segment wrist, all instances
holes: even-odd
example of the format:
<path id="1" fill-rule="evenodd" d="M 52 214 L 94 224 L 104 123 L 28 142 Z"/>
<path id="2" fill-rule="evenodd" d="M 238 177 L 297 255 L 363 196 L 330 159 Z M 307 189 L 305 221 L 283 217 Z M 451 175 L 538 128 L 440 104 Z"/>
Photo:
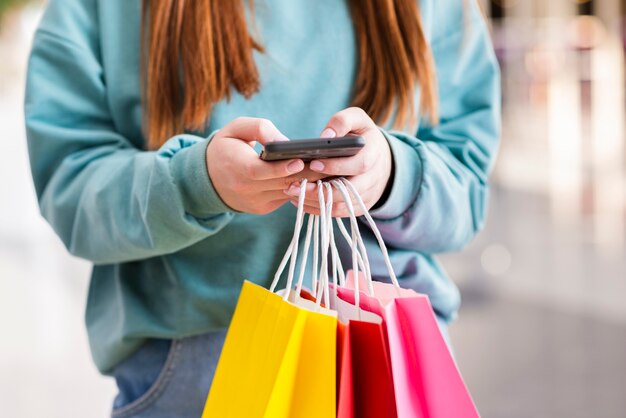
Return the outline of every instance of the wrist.
<path id="1" fill-rule="evenodd" d="M 414 145 L 404 140 L 401 135 L 392 135 L 382 130 L 390 145 L 393 157 L 393 176 L 390 182 L 390 190 L 386 200 L 380 201 L 380 205 L 374 210 L 370 212 L 373 218 L 383 220 L 393 219 L 402 215 L 415 203 L 422 185 L 424 166 L 422 159 L 421 143 L 418 139 L 418 145 Z"/>
<path id="2" fill-rule="evenodd" d="M 197 218 L 203 218 L 230 211 L 217 194 L 208 172 L 206 157 L 207 141 L 198 141 L 193 137 L 185 135 L 179 135 L 175 139 L 184 146 L 171 157 L 170 168 L 173 178 L 179 189 L 184 202 L 186 212 Z"/>

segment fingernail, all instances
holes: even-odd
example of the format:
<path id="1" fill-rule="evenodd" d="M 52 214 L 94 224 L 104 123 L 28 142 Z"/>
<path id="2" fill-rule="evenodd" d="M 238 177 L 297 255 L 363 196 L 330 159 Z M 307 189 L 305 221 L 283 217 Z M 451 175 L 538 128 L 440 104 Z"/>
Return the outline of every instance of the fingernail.
<path id="1" fill-rule="evenodd" d="M 294 184 L 292 184 L 289 188 L 285 190 L 285 193 L 290 196 L 299 196 L 300 192 L 300 188 L 298 187 Z"/>
<path id="2" fill-rule="evenodd" d="M 320 137 L 325 138 L 332 138 L 336 137 L 336 133 L 333 129 L 329 128 L 327 128 L 323 130 L 320 136 Z"/>
<path id="3" fill-rule="evenodd" d="M 304 164 L 302 160 L 294 160 L 288 164 L 287 168 L 290 173 L 296 173 L 302 171 L 304 168 Z"/>
<path id="4" fill-rule="evenodd" d="M 285 134 L 280 133 L 279 134 L 274 140 L 275 141 L 289 141 L 289 138 L 284 135 Z"/>
<path id="5" fill-rule="evenodd" d="M 324 167 L 324 165 L 321 161 L 317 160 L 315 160 L 310 163 L 310 168 L 311 170 L 320 172 L 323 171 Z"/>

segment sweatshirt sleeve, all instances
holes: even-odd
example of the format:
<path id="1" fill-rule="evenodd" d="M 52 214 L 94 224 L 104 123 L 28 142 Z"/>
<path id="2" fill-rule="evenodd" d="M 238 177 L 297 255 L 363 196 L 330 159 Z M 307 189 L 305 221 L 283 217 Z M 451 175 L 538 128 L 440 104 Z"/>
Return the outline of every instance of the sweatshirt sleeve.
<path id="1" fill-rule="evenodd" d="M 394 177 L 390 193 L 386 201 L 371 213 L 385 240 L 391 246 L 428 253 L 433 253 L 457 250 L 467 245 L 484 224 L 488 194 L 488 179 L 498 147 L 500 132 L 500 85 L 499 70 L 485 22 L 474 4 L 469 12 L 472 19 L 458 25 L 458 30 L 434 40 L 431 44 L 436 65 L 440 106 L 440 123 L 434 127 L 423 122 L 415 136 L 400 132 L 383 132 L 389 142 L 394 160 Z"/>
<path id="2" fill-rule="evenodd" d="M 36 34 L 29 62 L 25 108 L 26 126 L 31 168 L 41 212 L 71 253 L 99 264 L 114 263 L 142 259 L 174 252 L 216 233 L 228 223 L 234 215 L 218 196 L 212 185 L 206 169 L 205 155 L 208 139 L 189 135 L 180 135 L 172 138 L 156 151 L 143 151 L 116 131 L 108 106 L 105 78 L 97 50 L 89 47 L 89 42 L 81 42 L 48 29 L 44 23 Z"/>

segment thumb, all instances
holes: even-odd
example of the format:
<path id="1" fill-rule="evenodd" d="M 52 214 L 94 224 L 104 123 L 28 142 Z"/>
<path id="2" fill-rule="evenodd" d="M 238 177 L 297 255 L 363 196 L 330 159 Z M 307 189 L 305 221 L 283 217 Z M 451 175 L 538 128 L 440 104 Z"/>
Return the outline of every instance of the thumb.
<path id="1" fill-rule="evenodd" d="M 283 134 L 276 127 L 271 121 L 267 119 L 247 117 L 240 117 L 227 124 L 222 130 L 222 135 L 250 142 L 257 141 L 263 145 L 276 141 L 288 141 L 289 139 Z"/>
<path id="2" fill-rule="evenodd" d="M 332 116 L 320 136 L 324 138 L 342 137 L 350 133 L 355 133 L 359 134 L 372 127 L 375 124 L 363 109 L 356 107 L 350 107 L 337 113 Z"/>

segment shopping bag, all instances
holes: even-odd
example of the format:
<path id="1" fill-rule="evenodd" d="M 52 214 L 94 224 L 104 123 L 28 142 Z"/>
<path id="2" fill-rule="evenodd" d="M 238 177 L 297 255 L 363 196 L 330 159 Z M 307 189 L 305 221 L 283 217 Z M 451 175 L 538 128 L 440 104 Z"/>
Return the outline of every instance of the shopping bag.
<path id="1" fill-rule="evenodd" d="M 326 306 L 335 311 L 338 317 L 337 340 L 337 416 L 344 418 L 361 417 L 392 418 L 396 416 L 390 365 L 383 333 L 381 326 L 382 318 L 330 295 L 337 285 L 337 273 L 340 269 L 338 264 L 339 260 L 332 230 L 332 191 L 327 182 L 324 186 L 327 192 L 326 198 L 322 192 L 321 182 L 318 190 L 321 212 L 318 224 L 310 217 L 304 244 L 300 274 L 291 301 L 303 307 Z M 320 232 L 319 238 L 322 257 L 319 281 L 312 280 L 312 293 L 302 288 L 303 268 L 305 264 L 313 229 Z M 298 246 L 298 241 L 295 235 L 290 246 L 292 255 L 296 253 Z M 316 265 L 318 246 L 314 239 L 313 269 L 316 270 Z M 287 281 L 289 286 L 294 276 L 295 263 L 292 263 Z M 333 270 L 333 283 L 331 286 L 327 266 Z M 279 267 L 279 271 L 287 265 L 285 257 Z M 296 230 L 303 222 L 296 220 Z M 328 256 L 332 260 L 328 264 Z M 329 305 L 323 304 L 324 299 Z"/>
<path id="2" fill-rule="evenodd" d="M 346 418 L 352 418 L 355 416 L 354 407 L 353 375 L 351 350 L 352 349 L 347 326 L 338 321 L 337 334 L 337 379 L 336 383 L 337 393 L 337 417 Z"/>
<path id="3" fill-rule="evenodd" d="M 392 368 L 397 414 L 398 418 L 443 418 L 478 417 L 479 415 L 446 343 L 440 331 L 428 297 L 408 289 L 399 289 L 389 284 L 373 282 L 374 297 L 362 292 L 359 301 L 361 308 L 381 316 L 384 322 Z M 346 286 L 338 289 L 338 296 L 350 303 L 354 303 L 354 292 L 349 273 Z"/>
<path id="4" fill-rule="evenodd" d="M 300 296 L 302 280 L 298 281 L 298 289 L 294 293 L 292 287 L 300 231 L 302 224 L 306 179 L 303 179 L 292 240 L 279 266 L 269 290 L 246 281 L 243 286 L 225 341 L 205 406 L 202 418 L 334 418 L 336 413 L 336 352 L 337 322 L 336 313 Z M 288 260 L 290 262 L 286 288 L 278 294 L 274 292 Z"/>
<path id="5" fill-rule="evenodd" d="M 302 338 L 300 354 L 289 416 L 293 418 L 334 418 L 336 409 L 336 349 L 337 321 L 336 316 L 324 309 L 319 311 L 303 309 L 306 317 L 306 321 Z M 270 418 L 278 415 L 265 415 Z"/>
<path id="6" fill-rule="evenodd" d="M 382 317 L 360 309 L 339 299 L 331 305 L 338 313 L 338 386 L 338 417 L 345 418 L 355 417 L 364 418 L 374 418 L 381 417 L 392 418 L 396 417 L 396 411 L 390 363 L 385 336 L 382 326 Z"/>
<path id="7" fill-rule="evenodd" d="M 342 192 L 351 216 L 353 239 L 348 239 L 355 261 L 359 252 L 366 268 L 364 274 L 365 283 L 347 279 L 343 286 L 336 289 L 339 298 L 381 316 L 383 320 L 386 333 L 393 377 L 397 414 L 398 418 L 443 418 L 480 417 L 439 328 L 428 296 L 400 287 L 394 272 L 384 241 L 364 203 L 350 182 L 342 179 L 333 181 L 334 185 Z M 350 204 L 347 189 L 349 189 L 361 208 L 379 244 L 392 284 L 388 284 L 372 281 L 367 262 L 367 256 L 362 238 L 355 227 L 356 218 Z M 368 294 L 357 289 L 365 289 L 367 285 Z M 353 260 L 353 269 L 357 264 Z"/>
<path id="8" fill-rule="evenodd" d="M 397 417 L 392 374 L 389 365 L 389 358 L 381 325 L 362 321 L 351 321 L 348 325 L 352 358 L 353 388 L 356 417 L 363 418 L 371 418 L 386 417 L 393 418 Z"/>
<path id="9" fill-rule="evenodd" d="M 207 400 L 202 418 L 240 418 L 335 417 L 336 319 L 328 315 L 309 311 L 286 301 L 280 296 L 245 280 L 226 338 Z"/>

